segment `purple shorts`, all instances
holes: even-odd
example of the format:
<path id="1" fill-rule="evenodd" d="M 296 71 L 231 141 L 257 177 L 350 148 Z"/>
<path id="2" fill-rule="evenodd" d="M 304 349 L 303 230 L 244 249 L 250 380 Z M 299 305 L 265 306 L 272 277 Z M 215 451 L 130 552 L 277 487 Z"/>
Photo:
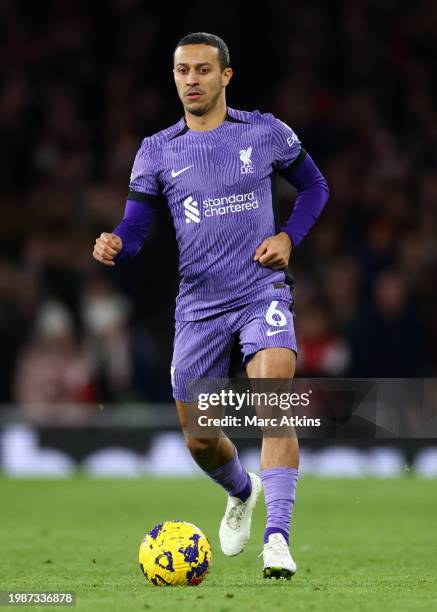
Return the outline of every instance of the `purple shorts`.
<path id="1" fill-rule="evenodd" d="M 230 377 L 230 366 L 231 354 L 235 344 L 238 340 L 245 365 L 260 349 L 276 347 L 292 349 L 297 355 L 297 348 L 291 306 L 291 299 L 273 299 L 269 297 L 260 301 L 254 302 L 234 310 L 225 312 L 210 318 L 196 321 L 176 321 L 173 357 L 171 368 L 171 379 L 174 399 L 188 403 L 196 399 L 189 394 L 190 381 L 202 379 L 224 379 Z"/>

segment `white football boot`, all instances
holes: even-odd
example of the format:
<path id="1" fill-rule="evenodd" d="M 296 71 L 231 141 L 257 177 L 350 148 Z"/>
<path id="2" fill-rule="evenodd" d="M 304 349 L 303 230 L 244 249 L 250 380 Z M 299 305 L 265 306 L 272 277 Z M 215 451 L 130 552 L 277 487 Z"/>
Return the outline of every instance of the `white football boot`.
<path id="1" fill-rule="evenodd" d="M 251 523 L 251 516 L 262 488 L 262 481 L 255 473 L 248 473 L 252 483 L 252 489 L 251 494 L 248 499 L 244 502 L 235 497 L 229 496 L 226 509 L 225 514 L 221 522 L 219 533 L 221 548 L 225 555 L 232 556 L 239 554 L 244 548 L 250 537 Z"/>
<path id="2" fill-rule="evenodd" d="M 297 566 L 292 557 L 288 546 L 284 536 L 280 533 L 274 533 L 269 536 L 268 541 L 265 545 L 262 553 L 264 564 L 263 572 L 264 578 L 285 579 L 290 580 L 297 570 Z"/>

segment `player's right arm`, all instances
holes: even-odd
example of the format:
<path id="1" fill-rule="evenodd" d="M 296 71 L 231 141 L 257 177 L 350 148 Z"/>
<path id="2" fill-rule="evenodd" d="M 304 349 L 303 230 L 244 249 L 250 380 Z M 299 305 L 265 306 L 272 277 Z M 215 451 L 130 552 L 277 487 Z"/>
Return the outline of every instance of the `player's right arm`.
<path id="1" fill-rule="evenodd" d="M 155 175 L 154 166 L 150 145 L 150 139 L 145 138 L 135 158 L 130 181 L 129 192 L 125 207 L 123 218 L 119 225 L 111 233 L 103 232 L 95 243 L 93 255 L 96 260 L 108 266 L 113 266 L 123 258 L 136 256 L 141 249 L 151 227 L 160 191 L 159 185 Z"/>

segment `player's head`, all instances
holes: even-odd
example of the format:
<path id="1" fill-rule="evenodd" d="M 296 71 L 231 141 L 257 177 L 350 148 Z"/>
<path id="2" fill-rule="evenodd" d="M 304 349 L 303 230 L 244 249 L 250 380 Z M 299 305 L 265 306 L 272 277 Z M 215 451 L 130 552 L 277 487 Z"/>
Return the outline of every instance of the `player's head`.
<path id="1" fill-rule="evenodd" d="M 189 34 L 182 38 L 176 46 L 174 53 L 174 77 L 179 96 L 186 112 L 199 116 L 203 115 L 212 109 L 217 104 L 221 97 L 225 98 L 225 89 L 232 76 L 232 70 L 230 64 L 229 50 L 225 42 L 220 37 L 208 33 L 200 32 Z"/>

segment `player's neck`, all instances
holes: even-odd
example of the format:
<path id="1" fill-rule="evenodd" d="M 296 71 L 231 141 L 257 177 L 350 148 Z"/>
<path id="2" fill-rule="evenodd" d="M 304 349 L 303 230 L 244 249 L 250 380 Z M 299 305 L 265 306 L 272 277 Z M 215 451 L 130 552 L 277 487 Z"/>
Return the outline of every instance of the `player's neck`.
<path id="1" fill-rule="evenodd" d="M 185 118 L 187 125 L 191 130 L 198 131 L 207 131 L 212 130 L 220 126 L 225 120 L 227 113 L 227 107 L 224 99 L 223 102 L 218 104 L 207 113 L 201 116 L 196 116 L 186 112 L 185 114 Z"/>

